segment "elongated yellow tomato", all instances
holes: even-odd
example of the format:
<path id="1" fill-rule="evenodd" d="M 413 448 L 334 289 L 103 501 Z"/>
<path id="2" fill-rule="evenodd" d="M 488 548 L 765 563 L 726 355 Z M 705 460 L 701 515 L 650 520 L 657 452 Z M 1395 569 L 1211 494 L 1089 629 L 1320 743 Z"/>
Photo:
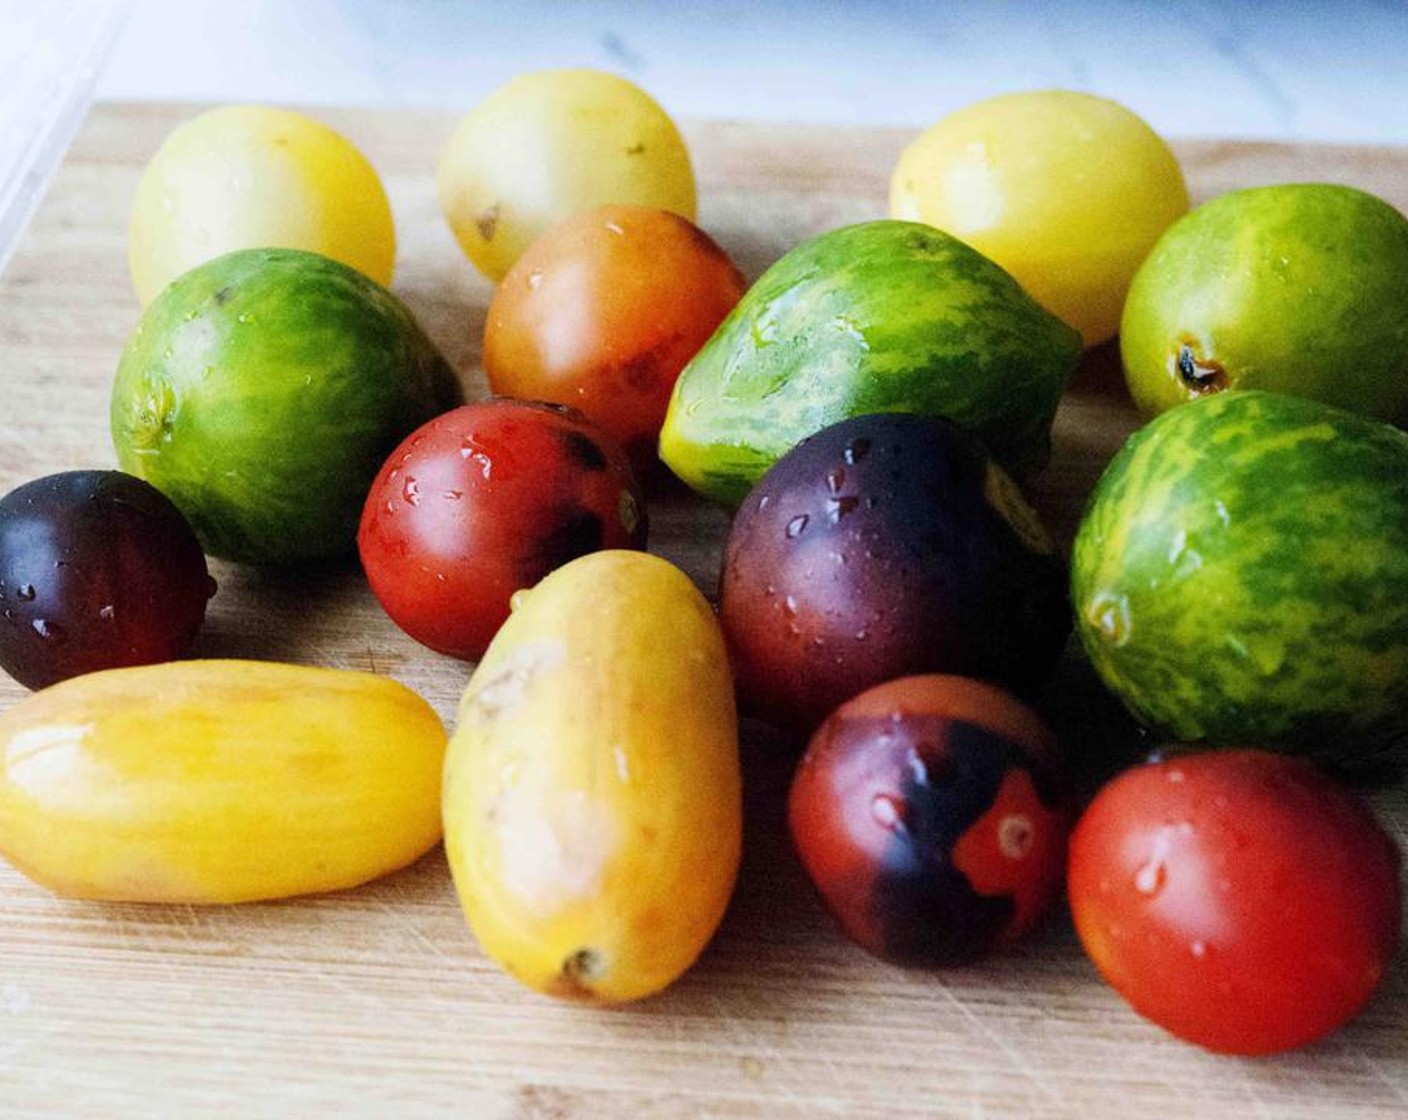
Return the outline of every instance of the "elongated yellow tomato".
<path id="1" fill-rule="evenodd" d="M 226 106 L 209 111 L 174 129 L 147 166 L 138 184 L 129 222 L 129 266 L 139 299 L 145 306 L 175 277 L 210 259 L 238 249 L 277 247 L 314 251 L 351 266 L 386 287 L 391 283 L 395 254 L 395 234 L 389 202 L 375 169 L 352 143 L 331 128 L 298 112 L 262 106 Z"/>
<path id="2" fill-rule="evenodd" d="M 629 80 L 590 68 L 525 72 L 497 89 L 467 113 L 443 151 L 438 168 L 438 190 L 442 210 L 465 254 L 490 280 L 500 281 L 530 243 L 552 226 L 578 212 L 609 204 L 631 204 L 665 209 L 693 221 L 696 216 L 696 188 L 688 151 L 673 121 L 649 95 Z"/>
<path id="3" fill-rule="evenodd" d="M 488 649 L 461 701 L 459 723 L 447 754 L 444 805 L 447 852 L 465 915 L 484 949 L 510 973 L 535 990 L 566 998 L 624 1001 L 664 989 L 695 961 L 721 920 L 735 881 L 741 849 L 741 801 L 737 730 L 731 679 L 720 629 L 708 604 L 685 575 L 663 559 L 638 552 L 604 551 L 568 563 L 524 595 Z"/>
<path id="4" fill-rule="evenodd" d="M 1165 142 L 1138 116 L 1111 100 L 1072 91 L 1046 90 L 1007 94 L 974 103 L 938 121 L 902 153 L 891 178 L 891 217 L 925 222 L 958 237 L 1008 270 L 1039 303 L 1080 331 L 1087 347 L 1111 337 L 1118 328 L 1124 298 L 1135 271 L 1163 230 L 1188 210 L 1189 200 L 1181 170 Z"/>
<path id="5" fill-rule="evenodd" d="M 31 696 L 0 716 L 0 854 L 35 881 L 66 897 L 120 901 L 231 903 L 347 888 L 404 866 L 434 846 L 440 835 L 439 798 L 446 734 L 434 711 L 410 689 L 388 679 L 366 673 L 244 661 L 191 661 L 108 671 L 70 679 Z"/>

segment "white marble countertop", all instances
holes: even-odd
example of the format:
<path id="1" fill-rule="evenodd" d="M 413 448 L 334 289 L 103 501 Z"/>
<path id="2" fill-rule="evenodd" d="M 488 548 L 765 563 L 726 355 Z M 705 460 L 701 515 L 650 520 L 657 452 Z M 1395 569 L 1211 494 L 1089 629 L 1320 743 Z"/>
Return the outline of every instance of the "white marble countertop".
<path id="1" fill-rule="evenodd" d="M 826 0 L 792 4 L 766 0 L 692 3 L 405 0 L 139 0 L 98 87 L 99 97 L 466 106 L 518 71 L 583 64 L 616 70 L 641 83 L 678 116 L 922 125 L 969 101 L 1011 89 L 1058 86 L 1090 90 L 1125 102 L 1165 134 L 1408 143 L 1408 4 L 1399 0 L 1098 0 L 1021 3 L 996 0 Z"/>
<path id="2" fill-rule="evenodd" d="M 1165 135 L 1408 144 L 1408 0 L 1054 0 L 1025 4 L 1007 0 L 820 0 L 808 4 L 758 0 L 690 4 L 525 0 L 0 0 L 0 269 L 91 98 L 426 106 L 463 110 L 517 72 L 544 67 L 591 66 L 614 70 L 640 83 L 677 117 L 924 126 L 965 103 L 1007 90 L 1058 86 L 1093 91 L 1126 103 Z"/>

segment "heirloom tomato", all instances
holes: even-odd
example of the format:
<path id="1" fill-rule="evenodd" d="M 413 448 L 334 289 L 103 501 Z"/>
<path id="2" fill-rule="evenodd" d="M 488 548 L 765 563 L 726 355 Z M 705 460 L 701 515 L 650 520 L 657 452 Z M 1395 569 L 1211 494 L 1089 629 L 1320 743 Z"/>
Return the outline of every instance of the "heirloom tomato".
<path id="1" fill-rule="evenodd" d="M 554 224 L 577 212 L 613 202 L 665 207 L 692 220 L 696 212 L 696 187 L 688 151 L 674 122 L 644 90 L 618 75 L 589 69 L 556 69 L 522 73 L 492 92 L 466 114 L 442 153 L 437 174 L 441 208 L 466 256 L 491 280 L 499 281 L 529 244 Z"/>
<path id="2" fill-rule="evenodd" d="M 551 404 L 495 399 L 453 409 L 412 433 L 384 464 L 367 497 L 358 537 L 359 552 L 371 587 L 390 617 L 413 638 L 441 652 L 468 659 L 478 658 L 509 613 L 513 592 L 531 587 L 551 571 L 577 557 L 604 548 L 644 548 L 646 536 L 645 503 L 620 446 L 572 410 Z"/>
<path id="3" fill-rule="evenodd" d="M 967 962 L 1018 937 L 1039 918 L 1060 888 L 1069 820 L 1056 763 L 1056 738 L 1037 714 L 999 688 L 980 681 L 948 675 L 924 675 L 886 682 L 841 705 L 813 736 L 790 790 L 789 824 L 800 859 L 847 936 L 875 955 L 903 965 L 943 966 Z"/>
<path id="4" fill-rule="evenodd" d="M 556 401 L 577 408 L 621 442 L 639 465 L 653 460 L 660 429 L 677 375 L 743 295 L 747 282 L 723 250 L 693 223 L 669 211 L 643 206 L 612 205 L 577 214 L 549 230 L 522 255 L 496 291 L 485 326 L 483 363 L 492 390 L 508 396 Z"/>
<path id="5" fill-rule="evenodd" d="M 1217 1052 L 1250 1055 L 1273 1053 L 1313 1042 L 1357 1014 L 1377 985 L 1397 944 L 1400 921 L 1399 853 L 1364 801 L 1330 781 L 1305 760 L 1250 749 L 1182 756 L 1129 770 L 1101 790 L 1072 835 L 1067 888 L 1075 924 L 1087 952 L 1108 981 L 1143 1015 L 1179 1037 Z"/>

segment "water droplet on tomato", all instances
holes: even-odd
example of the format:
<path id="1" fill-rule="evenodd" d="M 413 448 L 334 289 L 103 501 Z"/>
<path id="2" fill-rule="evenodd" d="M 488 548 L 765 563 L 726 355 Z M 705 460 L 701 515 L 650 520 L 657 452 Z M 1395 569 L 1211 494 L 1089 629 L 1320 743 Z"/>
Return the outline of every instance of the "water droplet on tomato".
<path id="1" fill-rule="evenodd" d="M 787 524 L 785 530 L 785 534 L 788 539 L 795 539 L 801 535 L 806 529 L 809 521 L 809 516 L 805 514 L 799 514 L 791 519 Z"/>
<path id="2" fill-rule="evenodd" d="M 784 610 L 787 615 L 794 616 L 798 611 L 799 605 L 795 596 L 787 595 L 784 601 Z"/>
<path id="3" fill-rule="evenodd" d="M 1195 959 L 1201 960 L 1205 958 L 1208 948 L 1206 943 L 1201 940 L 1195 940 L 1190 945 L 1190 952 Z"/>
<path id="4" fill-rule="evenodd" d="M 1166 881 L 1166 870 L 1162 861 L 1156 858 L 1140 867 L 1136 873 L 1134 881 L 1135 889 L 1142 894 L 1151 896 L 1158 893 Z"/>
<path id="5" fill-rule="evenodd" d="M 33 621 L 32 627 L 42 640 L 48 641 L 57 644 L 62 642 L 66 636 L 64 629 L 57 623 L 41 618 Z"/>
<path id="6" fill-rule="evenodd" d="M 826 476 L 827 487 L 831 494 L 838 494 L 844 485 L 846 477 L 844 468 L 836 467 L 829 471 Z"/>
<path id="7" fill-rule="evenodd" d="M 485 480 L 491 480 L 494 465 L 488 450 L 475 434 L 471 434 L 463 437 L 460 452 L 462 458 L 473 463 Z"/>
<path id="8" fill-rule="evenodd" d="M 1033 846 L 1035 837 L 1035 828 L 1030 818 L 1021 814 L 1012 814 L 1002 818 L 998 826 L 998 846 L 1003 855 L 1009 859 L 1018 860 L 1025 858 L 1030 852 Z"/>
<path id="9" fill-rule="evenodd" d="M 463 496 L 463 491 L 456 489 L 450 489 L 442 492 L 442 496 L 448 500 L 455 501 L 460 500 Z"/>
<path id="10" fill-rule="evenodd" d="M 860 462 L 868 453 L 871 447 L 871 440 L 864 437 L 859 437 L 850 441 L 846 446 L 843 452 L 843 456 L 847 464 L 854 465 Z"/>
<path id="11" fill-rule="evenodd" d="M 414 477 L 408 476 L 402 488 L 402 498 L 409 504 L 413 506 L 418 506 L 420 501 L 420 491 L 418 483 Z"/>
<path id="12" fill-rule="evenodd" d="M 22 584 L 16 590 L 16 598 L 22 602 L 29 602 L 34 600 L 36 596 L 36 590 L 32 584 Z"/>
<path id="13" fill-rule="evenodd" d="M 830 499 L 827 504 L 829 522 L 834 525 L 854 510 L 859 504 L 859 499 L 853 496 L 844 496 Z"/>
<path id="14" fill-rule="evenodd" d="M 105 621 L 112 621 L 115 617 L 115 607 L 111 604 L 106 604 L 98 611 L 99 618 Z"/>
<path id="15" fill-rule="evenodd" d="M 878 794 L 872 799 L 870 807 L 872 818 L 882 827 L 890 831 L 896 831 L 902 828 L 900 808 L 893 798 L 885 794 Z"/>

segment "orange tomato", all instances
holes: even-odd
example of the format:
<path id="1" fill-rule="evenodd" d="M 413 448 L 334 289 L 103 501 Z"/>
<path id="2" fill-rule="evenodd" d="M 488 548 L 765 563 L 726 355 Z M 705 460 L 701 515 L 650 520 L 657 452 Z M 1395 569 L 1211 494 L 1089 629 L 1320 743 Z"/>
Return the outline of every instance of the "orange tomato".
<path id="1" fill-rule="evenodd" d="M 491 389 L 501 395 L 556 402 L 577 408 L 622 443 L 638 465 L 652 459 L 675 379 L 745 292 L 746 281 L 725 252 L 693 223 L 671 212 L 649 207 L 614 204 L 581 213 L 551 228 L 520 257 L 495 294 L 486 322 L 483 361 Z"/>

